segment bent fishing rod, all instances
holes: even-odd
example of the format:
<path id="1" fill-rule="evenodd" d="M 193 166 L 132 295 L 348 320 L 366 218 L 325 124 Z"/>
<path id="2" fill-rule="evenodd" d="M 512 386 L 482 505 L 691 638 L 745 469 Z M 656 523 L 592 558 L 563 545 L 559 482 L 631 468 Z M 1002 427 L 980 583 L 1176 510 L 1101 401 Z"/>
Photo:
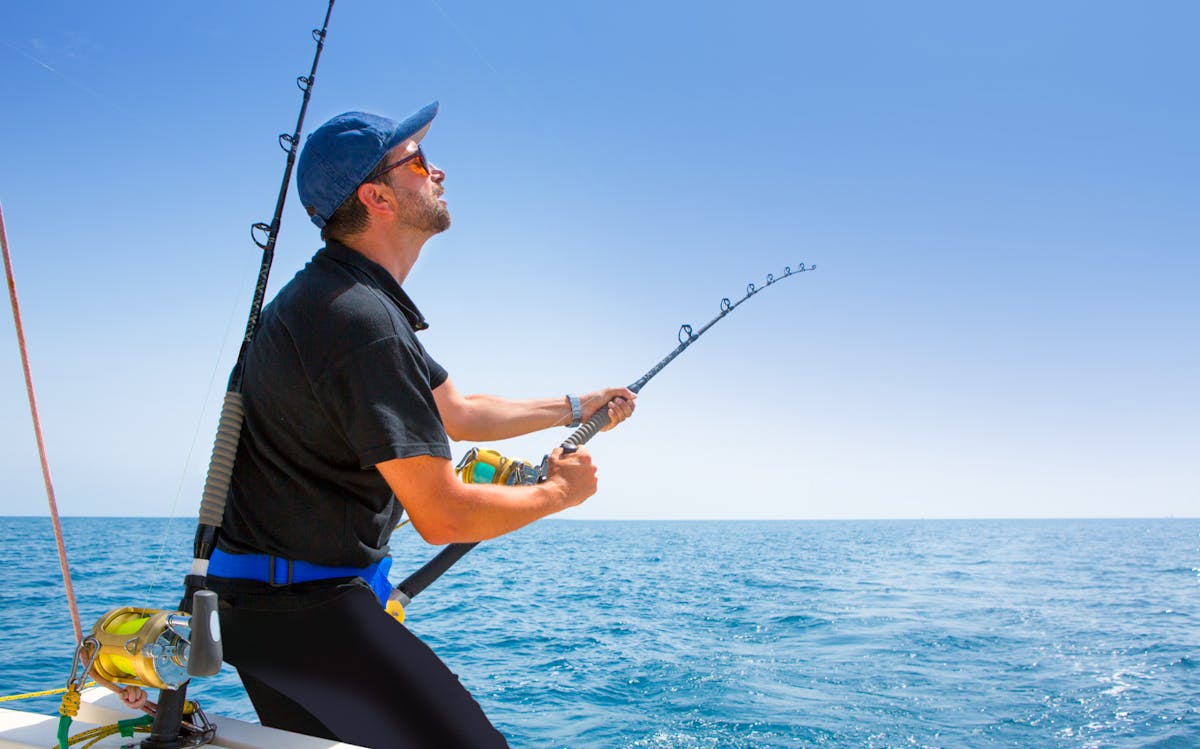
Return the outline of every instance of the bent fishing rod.
<path id="1" fill-rule="evenodd" d="M 713 326 L 754 295 L 785 278 L 816 269 L 816 265 L 807 266 L 802 262 L 796 270 L 787 265 L 782 276 L 778 277 L 768 273 L 766 284 L 760 287 L 750 282 L 744 296 L 735 303 L 728 298 L 721 299 L 719 314 L 696 331 L 688 324 L 683 324 L 678 333 L 678 346 L 627 388 L 636 394 L 654 377 Z M 398 585 L 389 597 L 389 604 L 394 602 L 402 608 L 467 554 L 478 542 L 449 544 L 431 560 Z M 564 453 L 571 453 L 590 440 L 609 423 L 608 408 L 602 407 L 560 444 Z M 545 480 L 548 459 L 544 457 L 540 468 L 527 467 L 525 471 L 504 472 L 505 476 L 511 475 L 517 477 L 508 483 L 535 483 Z M 479 451 L 471 450 L 459 465 L 460 478 L 471 483 L 470 473 L 463 473 Z M 502 477 L 502 471 L 486 471 L 485 476 L 492 477 L 490 481 L 475 481 L 481 483 L 493 483 Z M 500 457 L 498 465 L 506 466 L 514 462 Z"/>

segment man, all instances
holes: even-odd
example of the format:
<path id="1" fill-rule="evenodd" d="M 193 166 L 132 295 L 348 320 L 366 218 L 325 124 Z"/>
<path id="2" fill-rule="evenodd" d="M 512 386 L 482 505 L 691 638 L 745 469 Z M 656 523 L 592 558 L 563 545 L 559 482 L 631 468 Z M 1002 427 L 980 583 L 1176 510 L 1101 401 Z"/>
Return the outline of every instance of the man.
<path id="1" fill-rule="evenodd" d="M 265 309 L 246 358 L 244 386 L 245 419 L 219 543 L 209 568 L 210 586 L 220 594 L 225 659 L 237 667 L 262 724 L 372 747 L 490 747 L 507 745 L 453 673 L 380 605 L 387 593 L 388 539 L 405 510 L 418 533 L 430 544 L 478 541 L 508 533 L 540 518 L 582 502 L 596 491 L 596 471 L 586 450 L 550 456 L 547 481 L 530 487 L 462 483 L 454 474 L 448 440 L 493 441 L 585 419 L 606 406 L 613 426 L 632 414 L 634 394 L 625 388 L 607 388 L 586 395 L 527 400 L 461 394 L 415 336 L 427 323 L 401 286 L 428 239 L 450 226 L 442 172 L 429 163 L 419 145 L 437 112 L 436 102 L 400 122 L 361 112 L 333 117 L 308 137 L 297 166 L 299 197 L 327 243 Z"/>

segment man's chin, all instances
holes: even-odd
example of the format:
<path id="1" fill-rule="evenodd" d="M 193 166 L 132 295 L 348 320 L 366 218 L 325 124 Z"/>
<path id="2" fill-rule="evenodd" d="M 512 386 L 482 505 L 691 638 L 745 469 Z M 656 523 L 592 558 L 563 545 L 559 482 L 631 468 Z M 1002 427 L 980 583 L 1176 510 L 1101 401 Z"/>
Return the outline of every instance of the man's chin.
<path id="1" fill-rule="evenodd" d="M 436 231 L 439 233 L 446 231 L 450 228 L 452 221 L 451 216 L 448 210 L 443 210 L 438 213 L 436 224 Z"/>

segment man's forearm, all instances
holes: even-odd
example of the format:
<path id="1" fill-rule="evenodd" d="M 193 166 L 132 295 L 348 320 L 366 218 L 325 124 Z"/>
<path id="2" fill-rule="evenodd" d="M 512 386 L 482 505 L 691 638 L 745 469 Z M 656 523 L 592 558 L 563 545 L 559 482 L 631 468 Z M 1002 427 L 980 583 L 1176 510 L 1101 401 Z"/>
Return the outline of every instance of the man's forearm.
<path id="1" fill-rule="evenodd" d="M 442 498 L 445 503 L 436 515 L 427 520 L 412 514 L 414 527 L 427 542 L 439 545 L 449 543 L 468 543 L 486 540 L 514 531 L 536 520 L 564 509 L 561 487 L 544 485 L 510 487 L 485 484 L 471 485 L 461 484 L 461 488 Z"/>
<path id="2" fill-rule="evenodd" d="M 466 396 L 462 399 L 462 404 L 452 421 L 447 421 L 446 426 L 449 436 L 456 441 L 493 441 L 511 438 L 555 426 L 564 426 L 571 422 L 571 411 L 566 397 L 519 400 L 481 394 Z"/>
<path id="3" fill-rule="evenodd" d="M 508 533 L 540 518 L 578 504 L 596 492 L 596 470 L 585 448 L 568 456 L 561 456 L 557 450 L 551 454 L 549 480 L 535 485 L 515 486 L 462 483 L 455 475 L 448 460 L 426 455 L 385 461 L 375 465 L 407 512 L 415 528 L 428 543 L 476 542 Z"/>
<path id="4" fill-rule="evenodd" d="M 447 378 L 433 393 L 448 436 L 455 441 L 484 442 L 511 438 L 551 427 L 571 425 L 574 414 L 567 396 L 537 399 L 515 399 L 483 394 L 465 396 L 458 392 L 451 380 Z M 632 414 L 635 394 L 625 387 L 611 387 L 579 395 L 580 418 L 585 420 L 602 408 L 609 407 L 612 427 Z"/>

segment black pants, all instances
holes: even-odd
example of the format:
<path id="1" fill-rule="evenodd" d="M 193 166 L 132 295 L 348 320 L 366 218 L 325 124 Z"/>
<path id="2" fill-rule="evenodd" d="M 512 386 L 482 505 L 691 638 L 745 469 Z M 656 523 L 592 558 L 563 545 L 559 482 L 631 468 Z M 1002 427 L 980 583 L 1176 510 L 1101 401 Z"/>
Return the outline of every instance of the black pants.
<path id="1" fill-rule="evenodd" d="M 428 647 L 386 613 L 370 589 L 359 581 L 323 581 L 276 588 L 258 583 L 210 578 L 210 585 L 221 597 L 220 620 L 225 660 L 236 667 L 263 725 L 379 749 L 508 747 L 505 741 L 458 679 Z"/>

